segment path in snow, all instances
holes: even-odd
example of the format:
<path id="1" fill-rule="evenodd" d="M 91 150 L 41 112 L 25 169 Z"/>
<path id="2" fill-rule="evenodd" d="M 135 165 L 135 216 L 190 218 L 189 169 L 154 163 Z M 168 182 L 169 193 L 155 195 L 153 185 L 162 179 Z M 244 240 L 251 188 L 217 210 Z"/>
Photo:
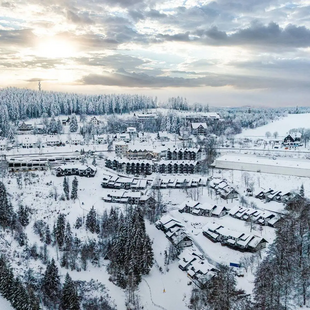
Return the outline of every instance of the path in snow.
<path id="1" fill-rule="evenodd" d="M 152 292 L 150 287 L 148 283 L 145 279 L 142 279 L 147 285 L 149 289 L 151 302 L 152 302 L 154 306 L 163 310 L 167 310 L 167 309 L 155 303 L 154 302 L 152 296 Z"/>

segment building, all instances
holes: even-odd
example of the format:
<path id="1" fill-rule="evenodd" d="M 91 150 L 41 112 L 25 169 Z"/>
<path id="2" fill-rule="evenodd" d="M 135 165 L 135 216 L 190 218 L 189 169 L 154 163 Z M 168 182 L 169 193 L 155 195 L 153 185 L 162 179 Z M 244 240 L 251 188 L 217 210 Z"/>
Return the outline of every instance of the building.
<path id="1" fill-rule="evenodd" d="M 94 138 L 95 143 L 98 144 L 106 144 L 107 142 L 107 137 L 103 135 L 95 135 Z"/>
<path id="2" fill-rule="evenodd" d="M 28 124 L 24 122 L 22 122 L 18 127 L 18 132 L 21 134 L 27 133 L 31 133 L 33 130 L 33 126 L 32 124 Z"/>
<path id="3" fill-rule="evenodd" d="M 0 139 L 0 151 L 3 151 L 7 149 L 7 140 L 5 137 L 4 139 Z"/>
<path id="4" fill-rule="evenodd" d="M 137 131 L 135 127 L 127 127 L 126 131 L 129 135 L 134 136 L 138 135 L 137 134 Z"/>
<path id="5" fill-rule="evenodd" d="M 90 123 L 94 125 L 95 126 L 99 126 L 101 122 L 94 116 L 90 119 Z"/>
<path id="6" fill-rule="evenodd" d="M 38 141 L 37 136 L 33 135 L 28 135 L 26 134 L 19 137 L 18 138 L 19 142 L 19 146 L 23 148 L 33 148 L 37 146 L 38 145 Z"/>
<path id="7" fill-rule="evenodd" d="M 206 135 L 207 133 L 207 124 L 205 123 L 191 123 L 191 128 L 193 136 L 194 135 Z"/>
<path id="8" fill-rule="evenodd" d="M 157 116 L 155 115 L 157 114 L 146 113 L 148 114 L 137 114 L 136 116 L 138 121 L 142 121 L 155 120 Z"/>
<path id="9" fill-rule="evenodd" d="M 162 153 L 166 160 L 191 160 L 196 161 L 201 160 L 202 156 L 202 152 L 200 148 L 188 148 L 172 149 L 168 148 L 168 150 L 163 152 Z"/>
<path id="10" fill-rule="evenodd" d="M 63 176 L 75 175 L 89 177 L 93 177 L 96 175 L 97 169 L 97 168 L 91 165 L 87 166 L 76 163 L 77 164 L 72 164 L 60 166 L 55 169 L 57 178 L 58 177 Z"/>
<path id="11" fill-rule="evenodd" d="M 62 143 L 58 136 L 56 135 L 47 135 L 49 136 L 45 136 L 45 141 L 44 141 L 47 146 L 58 146 L 62 145 Z"/>
<path id="12" fill-rule="evenodd" d="M 156 152 L 144 149 L 145 150 L 139 149 L 128 149 L 126 155 L 128 159 L 145 159 L 150 160 L 158 157 L 158 153 L 156 153 Z"/>
<path id="13" fill-rule="evenodd" d="M 128 149 L 128 144 L 124 143 L 126 142 L 121 141 L 119 142 L 118 142 L 114 144 L 115 150 L 115 152 L 116 156 L 121 157 L 125 157 L 127 155 Z"/>

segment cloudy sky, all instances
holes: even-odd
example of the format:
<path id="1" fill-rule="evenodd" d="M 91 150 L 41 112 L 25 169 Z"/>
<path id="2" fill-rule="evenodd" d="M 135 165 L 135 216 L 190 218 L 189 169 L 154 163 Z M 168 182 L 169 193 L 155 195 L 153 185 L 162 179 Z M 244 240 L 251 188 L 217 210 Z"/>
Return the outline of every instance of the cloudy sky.
<path id="1" fill-rule="evenodd" d="M 0 0 L 0 87 L 12 86 L 37 88 L 37 81 L 41 79 L 42 89 L 89 93 L 136 93 L 157 96 L 163 100 L 170 96 L 181 95 L 187 97 L 189 102 L 208 103 L 212 105 L 257 105 L 268 106 L 291 105 L 310 105 L 310 0 L 220 0 L 214 1 L 200 0 L 19 0 Z"/>

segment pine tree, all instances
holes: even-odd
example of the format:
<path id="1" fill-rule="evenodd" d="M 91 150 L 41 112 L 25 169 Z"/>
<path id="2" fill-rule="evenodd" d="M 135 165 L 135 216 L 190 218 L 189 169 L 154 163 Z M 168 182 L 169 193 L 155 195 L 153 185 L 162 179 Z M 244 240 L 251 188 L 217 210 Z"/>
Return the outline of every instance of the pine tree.
<path id="1" fill-rule="evenodd" d="M 87 213 L 86 222 L 86 229 L 88 229 L 91 233 L 95 233 L 96 232 L 97 224 L 97 216 L 96 212 L 94 208 L 94 206 L 92 206 L 92 207 L 88 214 Z"/>
<path id="2" fill-rule="evenodd" d="M 98 165 L 97 164 L 95 156 L 93 158 L 92 165 L 94 166 Z"/>
<path id="3" fill-rule="evenodd" d="M 70 132 L 76 132 L 78 129 L 78 125 L 77 118 L 75 114 L 72 114 L 70 120 L 69 127 L 70 125 Z"/>
<path id="4" fill-rule="evenodd" d="M 54 114 L 52 114 L 51 119 L 49 124 L 48 133 L 51 134 L 56 134 L 58 133 L 57 122 L 56 122 Z"/>
<path id="5" fill-rule="evenodd" d="M 68 273 L 67 272 L 64 285 L 62 291 L 61 297 L 60 306 L 62 310 L 80 310 L 80 305 L 79 298 L 76 287 L 74 283 Z"/>
<path id="6" fill-rule="evenodd" d="M 64 177 L 63 184 L 63 189 L 67 200 L 69 200 L 69 185 L 68 178 L 66 177 Z"/>
<path id="7" fill-rule="evenodd" d="M 74 177 L 73 181 L 72 182 L 71 198 L 72 199 L 74 200 L 78 198 L 77 191 L 78 193 L 78 181 L 77 177 Z"/>
<path id="8" fill-rule="evenodd" d="M 71 227 L 69 222 L 68 221 L 66 225 L 65 236 L 65 249 L 66 251 L 70 251 L 72 248 L 73 239 L 72 236 Z"/>
<path id="9" fill-rule="evenodd" d="M 52 259 L 50 263 L 48 263 L 42 282 L 42 289 L 46 303 L 48 304 L 53 303 L 51 304 L 56 304 L 59 299 L 59 294 L 61 290 L 61 287 L 60 280 L 58 272 L 58 268 L 55 263 L 54 259 Z"/>
<path id="10" fill-rule="evenodd" d="M 47 245 L 51 244 L 52 240 L 50 229 L 48 224 L 46 227 L 45 236 L 45 242 Z"/>
<path id="11" fill-rule="evenodd" d="M 4 185 L 1 181 L 0 184 L 0 226 L 2 226 L 4 228 L 10 227 L 12 222 L 13 212 L 13 208 L 11 204 L 9 203 L 5 186 Z"/>
<path id="12" fill-rule="evenodd" d="M 22 205 L 19 206 L 18 215 L 18 219 L 22 226 L 25 227 L 29 224 L 29 208 L 27 207 L 25 207 Z"/>
<path id="13" fill-rule="evenodd" d="M 301 197 L 302 197 L 306 196 L 304 194 L 304 185 L 302 184 L 300 188 L 300 193 L 299 193 Z"/>
<path id="14" fill-rule="evenodd" d="M 57 221 L 55 233 L 55 237 L 57 242 L 60 248 L 61 247 L 62 247 L 64 243 L 65 233 L 65 228 L 66 224 L 65 223 L 65 218 L 64 214 L 60 214 L 57 219 Z"/>
<path id="15" fill-rule="evenodd" d="M 63 127 L 61 122 L 59 118 L 57 121 L 57 133 L 59 134 L 63 133 Z"/>

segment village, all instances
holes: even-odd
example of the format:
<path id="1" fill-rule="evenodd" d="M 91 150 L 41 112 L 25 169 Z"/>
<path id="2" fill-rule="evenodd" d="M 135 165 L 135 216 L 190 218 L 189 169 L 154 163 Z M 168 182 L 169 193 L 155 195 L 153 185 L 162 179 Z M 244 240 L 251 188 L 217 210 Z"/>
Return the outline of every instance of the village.
<path id="1" fill-rule="evenodd" d="M 56 214 L 66 212 L 67 217 L 72 219 L 79 214 L 85 219 L 85 214 L 94 206 L 99 214 L 112 208 L 124 211 L 130 206 L 137 206 L 152 215 L 153 225 L 147 226 L 151 233 L 154 225 L 158 231 L 154 235 L 161 234 L 167 241 L 165 247 L 173 246 L 177 253 L 177 265 L 185 281 L 203 289 L 217 273 L 219 264 L 229 265 L 238 277 L 238 283 L 250 294 L 251 287 L 243 279 L 253 277 L 244 263 L 254 255 L 261 257 L 274 239 L 276 228 L 281 226 L 282 217 L 285 213 L 284 207 L 287 202 L 298 196 L 299 189 L 288 184 L 283 187 L 276 181 L 261 185 L 260 178 L 268 174 L 294 176 L 301 179 L 308 176 L 310 169 L 305 158 L 293 159 L 297 148 L 303 148 L 301 141 L 288 135 L 282 141 L 278 138 L 270 141 L 241 138 L 244 143 L 237 149 L 237 139 L 225 142 L 216 146 L 217 157 L 207 170 L 205 162 L 207 156 L 206 149 L 199 142 L 200 137 L 206 136 L 206 123 L 192 122 L 186 138 L 165 132 L 154 133 L 148 132 L 140 132 L 135 126 L 128 126 L 126 132 L 95 135 L 86 141 L 81 134 L 71 133 L 63 119 L 65 133 L 54 135 L 45 135 L 37 132 L 40 127 L 22 123 L 13 144 L 2 141 L 2 167 L 7 170 L 6 176 L 12 185 L 14 178 L 22 175 L 37 174 L 47 177 L 54 188 L 60 188 L 64 178 L 78 177 L 80 189 L 77 203 L 78 209 L 72 214 L 72 207 L 68 208 L 51 202 L 48 209 L 36 211 L 36 218 L 42 212 L 45 221 L 51 221 Z M 264 155 L 265 151 L 277 152 L 279 147 L 291 155 L 283 158 L 276 152 L 271 159 L 270 154 Z M 162 261 L 162 252 L 167 249 L 155 250 L 156 262 Z M 98 126 L 102 123 L 95 116 L 88 121 Z M 147 114 L 138 121 L 143 122 L 156 116 Z M 220 117 L 213 114 L 212 122 L 221 122 Z M 189 121 L 202 121 L 202 118 L 190 116 Z M 48 197 L 57 197 L 53 189 Z"/>

